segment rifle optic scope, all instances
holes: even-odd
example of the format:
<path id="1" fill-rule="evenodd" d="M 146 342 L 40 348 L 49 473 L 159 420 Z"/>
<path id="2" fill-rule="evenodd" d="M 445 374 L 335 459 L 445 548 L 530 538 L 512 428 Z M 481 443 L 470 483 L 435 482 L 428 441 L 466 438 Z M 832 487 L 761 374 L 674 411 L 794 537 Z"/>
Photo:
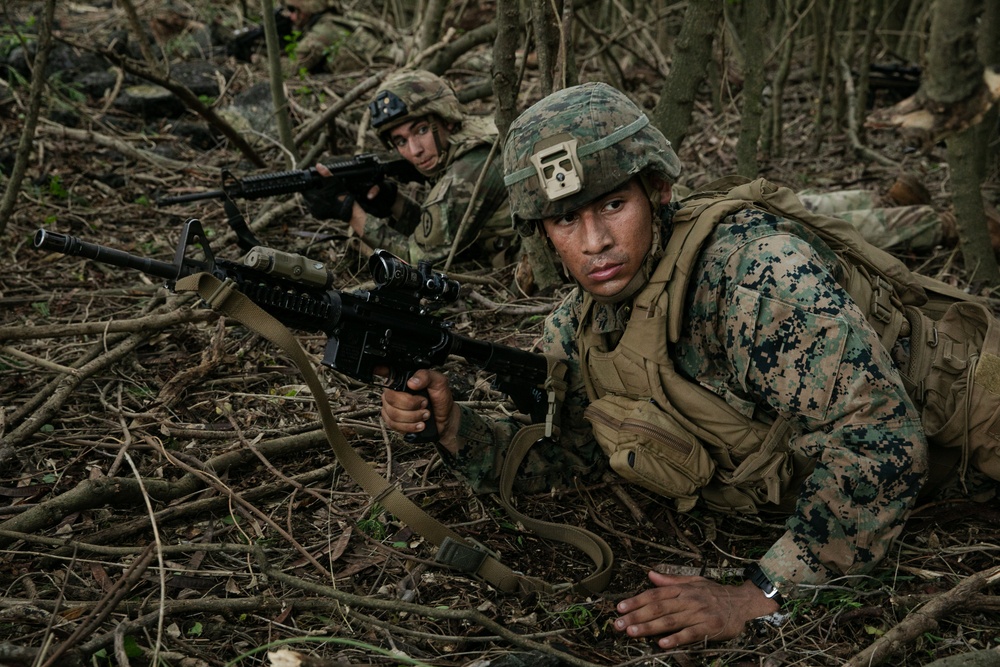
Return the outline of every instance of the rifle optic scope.
<path id="1" fill-rule="evenodd" d="M 454 302 L 459 297 L 460 285 L 456 280 L 448 279 L 446 275 L 432 270 L 429 261 L 419 261 L 416 268 L 407 263 L 384 249 L 377 249 L 369 259 L 369 271 L 375 283 L 380 287 L 412 289 L 421 297 L 444 302 Z"/>

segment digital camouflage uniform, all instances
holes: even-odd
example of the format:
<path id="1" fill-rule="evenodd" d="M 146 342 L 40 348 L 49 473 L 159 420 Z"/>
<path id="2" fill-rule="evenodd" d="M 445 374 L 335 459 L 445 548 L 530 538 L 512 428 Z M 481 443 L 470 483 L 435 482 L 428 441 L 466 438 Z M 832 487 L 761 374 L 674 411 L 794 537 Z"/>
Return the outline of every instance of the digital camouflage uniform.
<path id="1" fill-rule="evenodd" d="M 889 356 L 858 307 L 837 281 L 837 259 L 825 243 L 797 223 L 759 210 L 745 209 L 723 218 L 698 254 L 687 288 L 681 334 L 668 359 L 660 360 L 741 412 L 765 423 L 780 416 L 792 426 L 791 449 L 815 462 L 800 490 L 784 534 L 759 562 L 764 573 L 786 597 L 804 593 L 799 586 L 824 583 L 837 576 L 867 572 L 884 556 L 919 493 L 927 467 L 927 444 L 918 415 Z M 595 304 L 590 320 L 580 323 L 584 297 L 576 291 L 547 319 L 539 350 L 569 359 L 568 390 L 562 416 L 561 450 L 535 451 L 526 464 L 527 482 L 536 488 L 579 472 L 586 478 L 603 471 L 607 460 L 581 416 L 588 402 L 577 342 L 597 334 L 613 349 L 627 325 L 633 295 L 618 303 Z M 479 492 L 494 490 L 500 459 L 518 425 L 510 419 L 490 419 L 463 407 L 459 435 L 464 440 L 456 456 L 443 452 L 444 461 Z M 632 104 L 604 84 L 587 84 L 558 93 L 522 114 L 510 131 L 525 133 L 514 143 L 541 151 L 532 130 L 574 123 L 600 125 L 610 104 Z M 516 194 L 518 160 L 507 161 L 513 151 L 509 137 L 504 160 L 513 207 L 528 220 L 562 213 L 549 202 L 541 212 L 522 208 Z M 579 140 L 581 155 L 596 139 L 624 130 L 624 121 L 609 122 Z M 592 161 L 582 172 L 593 188 L 577 195 L 588 198 L 613 190 L 594 182 Z M 642 163 L 633 155 L 616 178 L 626 182 Z M 676 203 L 659 212 L 667 237 Z M 673 179 L 671 159 L 651 166 Z M 604 165 L 614 172 L 613 160 L 604 155 Z M 569 108 L 577 119 L 565 120 Z M 572 210 L 585 202 L 568 202 Z"/>
<path id="2" fill-rule="evenodd" d="M 471 203 L 471 210 L 455 255 L 464 259 L 478 259 L 497 265 L 511 263 L 516 245 L 516 236 L 510 226 L 510 213 L 499 160 L 493 159 L 473 198 L 474 191 L 497 135 L 493 120 L 466 115 L 449 85 L 439 77 L 424 71 L 402 71 L 387 79 L 373 101 L 372 125 L 389 148 L 393 148 L 387 132 L 402 123 L 430 116 L 455 125 L 445 146 L 438 146 L 443 157 L 429 176 L 430 190 L 420 205 L 406 196 L 401 218 L 385 220 L 368 214 L 362 239 L 371 247 L 383 248 L 412 263 L 423 259 L 437 265 L 447 258 Z M 379 124 L 380 108 L 387 108 L 390 98 L 404 104 L 402 112 L 394 111 L 391 118 Z"/>

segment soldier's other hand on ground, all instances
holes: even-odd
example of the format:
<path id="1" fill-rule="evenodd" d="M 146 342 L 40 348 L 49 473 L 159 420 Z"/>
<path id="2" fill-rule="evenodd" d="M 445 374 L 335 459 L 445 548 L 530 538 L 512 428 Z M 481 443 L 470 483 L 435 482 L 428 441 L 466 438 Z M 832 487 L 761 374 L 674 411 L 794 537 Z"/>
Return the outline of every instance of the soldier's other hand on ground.
<path id="1" fill-rule="evenodd" d="M 670 649 L 687 644 L 705 641 L 723 641 L 741 635 L 748 621 L 777 611 L 777 604 L 764 596 L 761 590 L 748 581 L 738 585 L 725 585 L 699 576 L 670 576 L 651 571 L 648 576 L 654 587 L 620 602 L 616 609 L 622 616 L 614 622 L 615 629 L 633 638 L 659 636 L 658 645 L 663 649 Z"/>

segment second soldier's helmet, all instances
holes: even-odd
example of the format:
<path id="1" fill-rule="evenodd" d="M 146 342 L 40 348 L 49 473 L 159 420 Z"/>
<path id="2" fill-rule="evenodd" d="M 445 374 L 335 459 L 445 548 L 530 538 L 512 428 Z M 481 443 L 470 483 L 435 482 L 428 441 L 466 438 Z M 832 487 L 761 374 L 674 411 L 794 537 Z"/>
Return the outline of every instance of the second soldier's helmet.
<path id="1" fill-rule="evenodd" d="M 534 233 L 534 221 L 566 214 L 623 185 L 634 176 L 649 168 L 672 182 L 676 181 L 681 169 L 680 161 L 664 135 L 650 123 L 643 111 L 621 92 L 604 83 L 587 83 L 558 91 L 541 100 L 522 113 L 510 126 L 504 146 L 503 165 L 514 225 L 522 235 Z"/>
<path id="2" fill-rule="evenodd" d="M 369 105 L 371 127 L 376 131 L 381 139 L 391 148 L 388 136 L 390 130 L 405 122 L 414 120 L 434 113 L 446 122 L 461 123 L 464 116 L 462 107 L 450 85 L 443 79 L 429 72 L 421 70 L 408 70 L 398 72 L 387 78 Z"/>

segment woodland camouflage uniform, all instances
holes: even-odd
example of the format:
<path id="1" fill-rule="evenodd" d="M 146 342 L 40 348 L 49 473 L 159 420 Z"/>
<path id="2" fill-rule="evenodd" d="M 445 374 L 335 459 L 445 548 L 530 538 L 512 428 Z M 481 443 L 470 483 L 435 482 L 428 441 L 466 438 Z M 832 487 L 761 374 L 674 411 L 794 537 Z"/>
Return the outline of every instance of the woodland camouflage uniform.
<path id="1" fill-rule="evenodd" d="M 295 0 L 294 6 L 311 15 L 305 24 L 295 28 L 301 33 L 295 46 L 294 55 L 283 62 L 284 78 L 292 77 L 300 71 L 313 72 L 324 69 L 334 73 L 352 71 L 369 66 L 375 57 L 388 58 L 389 48 L 363 27 L 351 26 L 338 17 L 338 12 L 330 0 Z"/>
<path id="2" fill-rule="evenodd" d="M 434 119 L 431 123 L 448 123 L 454 126 L 444 147 L 439 143 L 438 149 L 443 158 L 429 176 L 430 189 L 421 205 L 407 197 L 400 218 L 385 220 L 368 214 L 362 239 L 370 246 L 385 249 L 412 263 L 424 259 L 436 264 L 447 258 L 468 210 L 468 219 L 455 256 L 464 259 L 479 259 L 498 266 L 510 264 L 517 246 L 516 235 L 510 227 L 509 207 L 498 158 L 492 161 L 473 195 L 498 132 L 492 120 L 466 114 L 448 83 L 427 71 L 402 71 L 387 79 L 372 101 L 372 125 L 389 149 L 395 150 L 389 139 L 389 131 L 400 124 L 426 117 Z"/>
<path id="3" fill-rule="evenodd" d="M 707 390 L 737 412 L 766 424 L 783 417 L 791 427 L 791 453 L 812 462 L 803 481 L 789 487 L 781 505 L 791 509 L 784 534 L 760 560 L 761 569 L 785 597 L 807 594 L 801 587 L 827 582 L 838 576 L 868 572 L 886 553 L 917 497 L 927 471 L 928 446 L 919 415 L 888 352 L 858 306 L 837 280 L 840 268 L 833 250 L 798 222 L 749 207 L 725 217 L 700 249 L 687 288 L 679 337 L 669 355 L 664 332 L 661 359 L 651 359 L 652 349 L 640 352 L 655 364 L 670 365 L 695 388 Z M 541 218 L 567 213 L 651 168 L 673 182 L 680 167 L 666 140 L 640 129 L 633 139 L 600 140 L 615 133 L 632 131 L 624 120 L 612 118 L 609 109 L 626 107 L 633 118 L 645 115 L 622 95 L 605 84 L 585 84 L 553 94 L 521 115 L 512 126 L 505 149 L 505 169 L 515 224 L 527 231 Z M 608 460 L 582 416 L 588 404 L 609 393 L 581 370 L 580 344 L 587 345 L 587 354 L 610 354 L 628 336 L 632 304 L 644 296 L 642 280 L 622 302 L 597 304 L 576 289 L 547 320 L 538 350 L 568 359 L 568 388 L 559 446 L 534 447 L 519 479 L 532 491 L 568 481 L 574 474 L 590 480 L 607 468 Z M 489 418 L 462 406 L 459 433 L 465 440 L 455 456 L 441 449 L 445 463 L 479 492 L 494 491 L 502 455 L 518 425 L 512 418 Z M 527 157 L 545 143 L 570 136 L 576 137 L 585 181 L 582 191 L 564 200 L 546 201 L 534 176 L 525 182 Z M 669 238 L 678 203 L 654 211 L 661 221 L 643 277 L 656 276 L 662 243 Z M 545 139 L 562 128 L 569 134 Z"/>

